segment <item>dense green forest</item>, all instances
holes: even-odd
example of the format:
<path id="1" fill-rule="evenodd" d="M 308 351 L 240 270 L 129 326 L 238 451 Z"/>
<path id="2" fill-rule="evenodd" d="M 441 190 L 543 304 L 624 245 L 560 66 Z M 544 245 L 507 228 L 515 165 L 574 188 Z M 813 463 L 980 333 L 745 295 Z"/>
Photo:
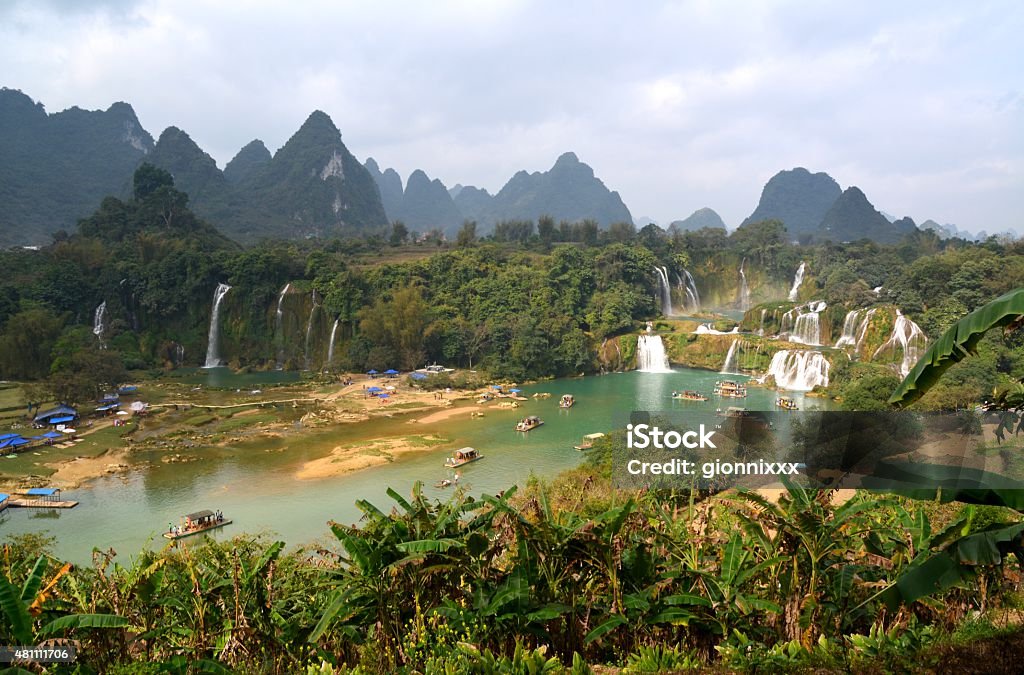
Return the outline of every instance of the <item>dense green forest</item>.
<path id="1" fill-rule="evenodd" d="M 76 229 L 42 250 L 9 249 L 0 253 L 7 274 L 0 285 L 0 378 L 51 382 L 62 397 L 89 396 L 87 380 L 100 390 L 125 373 L 204 364 L 214 287 L 223 282 L 232 287 L 223 300 L 220 343 L 225 363 L 236 368 L 287 368 L 342 371 L 417 367 L 432 362 L 482 370 L 496 377 L 522 379 L 592 372 L 611 366 L 601 348 L 607 340 L 638 331 L 646 320 L 659 318 L 656 265 L 674 277 L 690 271 L 706 306 L 740 308 L 738 271 L 744 270 L 751 304 L 743 325 L 754 330 L 758 308 L 780 306 L 802 261 L 809 267 L 797 301 L 828 301 L 825 335 L 839 336 L 846 310 L 884 304 L 914 318 L 927 335 L 936 335 L 969 310 L 1024 282 L 1024 243 L 991 240 L 978 244 L 917 231 L 893 247 L 865 241 L 800 247 L 790 243 L 784 226 L 776 221 L 750 223 L 729 234 L 720 229 L 668 233 L 651 224 L 639 231 L 623 222 L 601 230 L 596 222 L 504 221 L 482 239 L 470 220 L 451 242 L 436 233 L 414 233 L 397 221 L 388 232 L 357 239 L 265 243 L 242 249 L 192 214 L 167 172 L 146 165 L 136 173 L 133 200 L 108 199 Z M 985 357 L 950 380 L 963 400 L 973 400 L 1024 374 L 1019 346 L 994 335 L 982 344 Z M 844 387 L 863 376 L 892 380 L 893 375 L 865 364 L 835 362 Z M 93 331 L 97 308 L 105 302 L 102 330 Z"/>

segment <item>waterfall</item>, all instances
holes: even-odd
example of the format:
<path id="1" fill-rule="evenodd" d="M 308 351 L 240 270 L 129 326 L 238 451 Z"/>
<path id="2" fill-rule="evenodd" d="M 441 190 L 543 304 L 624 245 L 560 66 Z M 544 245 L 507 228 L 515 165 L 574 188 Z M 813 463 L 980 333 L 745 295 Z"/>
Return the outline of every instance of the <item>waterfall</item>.
<path id="1" fill-rule="evenodd" d="M 334 359 L 334 348 L 336 332 L 340 321 L 340 317 L 334 321 L 330 335 L 328 351 L 327 362 L 328 367 L 330 367 Z"/>
<path id="2" fill-rule="evenodd" d="M 662 314 L 666 316 L 671 316 L 675 314 L 672 304 L 671 291 L 668 279 L 667 268 L 663 267 L 655 267 L 654 270 L 657 276 L 660 304 Z"/>
<path id="3" fill-rule="evenodd" d="M 666 373 L 671 372 L 666 351 L 661 336 L 642 333 L 638 338 L 637 347 L 637 370 L 641 372 L 660 373 Z"/>
<path id="4" fill-rule="evenodd" d="M 305 369 L 309 370 L 311 366 L 310 351 L 310 346 L 313 323 L 313 319 L 315 312 L 318 307 L 316 290 L 312 290 L 312 297 L 311 308 L 307 324 L 307 329 L 305 337 L 304 355 Z"/>
<path id="5" fill-rule="evenodd" d="M 846 346 L 854 346 L 857 342 L 857 331 L 859 327 L 858 319 L 861 310 L 850 310 L 845 317 L 841 336 L 835 343 L 835 348 L 840 348 Z"/>
<path id="6" fill-rule="evenodd" d="M 102 342 L 102 336 L 105 329 L 104 318 L 105 318 L 106 304 L 104 299 L 96 308 L 94 314 L 94 319 L 93 332 Z"/>
<path id="7" fill-rule="evenodd" d="M 806 263 L 802 261 L 801 262 L 796 272 L 793 284 L 789 293 L 788 298 L 790 302 L 795 302 L 798 298 L 798 293 L 803 281 L 806 270 Z"/>
<path id="8" fill-rule="evenodd" d="M 684 269 L 682 275 L 676 275 L 678 288 L 682 297 L 685 298 L 684 306 L 687 311 L 692 313 L 696 313 L 700 311 L 701 305 L 700 295 L 696 286 L 695 280 L 688 270 Z"/>
<path id="9" fill-rule="evenodd" d="M 290 288 L 290 283 L 286 283 L 285 287 L 280 292 L 277 304 L 275 320 L 275 333 L 279 342 L 276 368 L 282 371 L 285 351 L 285 344 L 283 330 L 283 303 L 285 296 Z"/>
<path id="10" fill-rule="evenodd" d="M 790 337 L 790 341 L 810 345 L 820 345 L 820 318 L 818 313 L 814 312 L 800 314 L 797 316 L 793 332 Z"/>
<path id="11" fill-rule="evenodd" d="M 867 311 L 859 327 L 854 348 L 856 352 L 860 352 L 862 349 L 871 320 L 877 310 L 873 308 Z"/>
<path id="12" fill-rule="evenodd" d="M 738 339 L 733 341 L 728 351 L 722 368 L 720 372 L 724 374 L 727 373 L 739 373 L 737 351 L 741 340 Z"/>
<path id="13" fill-rule="evenodd" d="M 208 339 L 208 348 L 204 368 L 214 368 L 222 365 L 219 350 L 219 336 L 220 332 L 219 319 L 221 303 L 224 297 L 231 288 L 231 286 L 220 282 L 215 290 L 214 295 Z"/>
<path id="14" fill-rule="evenodd" d="M 182 344 L 175 344 L 175 366 L 179 367 L 183 364 L 184 360 L 185 350 Z"/>
<path id="15" fill-rule="evenodd" d="M 820 314 L 828 305 L 824 302 L 813 302 L 792 309 L 785 313 L 782 320 L 782 333 L 789 331 L 788 340 L 797 343 L 816 346 L 821 344 Z M 807 311 L 803 311 L 806 307 Z"/>
<path id="16" fill-rule="evenodd" d="M 916 323 L 905 316 L 897 308 L 895 323 L 891 337 L 875 351 L 872 359 L 891 349 L 895 355 L 897 347 L 902 351 L 902 359 L 899 365 L 899 373 L 905 377 L 920 358 L 927 343 L 927 337 Z"/>
<path id="17" fill-rule="evenodd" d="M 801 351 L 781 350 L 774 355 L 764 379 L 770 376 L 774 377 L 776 386 L 784 389 L 800 391 L 810 391 L 816 386 L 827 386 L 829 382 L 829 376 L 830 364 L 820 351 Z"/>
<path id="18" fill-rule="evenodd" d="M 759 328 L 758 331 L 758 335 L 764 336 L 764 324 L 767 310 L 763 308 L 761 311 Z"/>
<path id="19" fill-rule="evenodd" d="M 750 307 L 750 293 L 744 268 L 745 268 L 745 258 L 744 258 L 739 269 L 740 281 L 739 295 L 738 300 L 739 308 L 745 312 Z"/>

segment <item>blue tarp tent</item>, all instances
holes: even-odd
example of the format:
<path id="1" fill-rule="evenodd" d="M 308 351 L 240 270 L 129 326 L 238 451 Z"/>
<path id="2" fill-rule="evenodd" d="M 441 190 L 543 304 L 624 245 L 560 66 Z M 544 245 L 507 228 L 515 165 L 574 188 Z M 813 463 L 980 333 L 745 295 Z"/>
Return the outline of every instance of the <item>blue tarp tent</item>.
<path id="1" fill-rule="evenodd" d="M 375 386 L 371 387 L 369 387 L 366 391 L 371 393 L 383 391 L 383 389 L 379 387 Z"/>
<path id="2" fill-rule="evenodd" d="M 374 375 L 378 374 L 378 371 L 374 370 L 371 370 L 366 373 L 369 375 Z"/>
<path id="3" fill-rule="evenodd" d="M 0 435 L 0 441 L 2 441 L 13 438 L 19 437 L 19 434 L 9 433 L 7 434 Z"/>
<path id="4" fill-rule="evenodd" d="M 491 385 L 491 388 L 499 391 L 501 390 L 501 386 L 499 385 Z"/>
<path id="5" fill-rule="evenodd" d="M 35 416 L 34 421 L 36 423 L 46 423 L 50 418 L 71 416 L 71 420 L 78 415 L 77 410 L 71 406 L 61 405 L 54 408 L 41 412 Z"/>
<path id="6" fill-rule="evenodd" d="M 385 371 L 385 374 L 390 375 L 395 375 L 399 374 L 399 371 L 393 369 L 389 369 Z"/>
<path id="7" fill-rule="evenodd" d="M 52 432 L 47 432 L 42 434 L 42 438 L 51 439 L 56 439 L 61 438 L 64 436 L 59 433 L 50 431 Z"/>
<path id="8" fill-rule="evenodd" d="M 13 448 L 22 446 L 29 443 L 28 440 L 19 436 L 16 436 L 0 440 L 0 449 Z"/>
<path id="9" fill-rule="evenodd" d="M 128 385 L 121 387 L 118 391 L 119 394 L 133 393 L 137 391 L 138 387 L 134 385 Z"/>
<path id="10" fill-rule="evenodd" d="M 515 388 L 511 389 L 510 388 L 510 393 L 517 393 L 521 392 L 521 389 Z"/>
<path id="11" fill-rule="evenodd" d="M 106 412 L 115 409 L 119 407 L 119 403 L 109 403 L 111 404 L 104 405 L 96 408 L 96 412 Z"/>
<path id="12" fill-rule="evenodd" d="M 51 417 L 48 422 L 50 424 L 60 424 L 70 422 L 74 420 L 74 416 L 63 416 L 59 417 Z"/>

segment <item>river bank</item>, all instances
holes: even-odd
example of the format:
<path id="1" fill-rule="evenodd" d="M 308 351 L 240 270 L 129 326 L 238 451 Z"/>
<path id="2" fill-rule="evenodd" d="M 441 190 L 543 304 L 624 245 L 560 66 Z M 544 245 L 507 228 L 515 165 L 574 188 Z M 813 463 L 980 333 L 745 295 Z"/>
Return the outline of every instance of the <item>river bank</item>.
<path id="1" fill-rule="evenodd" d="M 113 427 L 112 417 L 83 421 L 73 439 L 53 446 L 38 446 L 0 463 L 0 489 L 13 491 L 45 485 L 71 490 L 105 475 L 145 469 L 150 462 L 179 463 L 197 461 L 204 448 L 224 448 L 256 438 L 288 437 L 292 443 L 302 443 L 304 433 L 335 425 L 356 425 L 400 417 L 417 416 L 412 420 L 426 425 L 471 412 L 455 405 L 478 396 L 480 388 L 435 392 L 423 391 L 396 379 L 352 375 L 341 378 L 351 384 L 326 385 L 316 381 L 287 382 L 262 389 L 203 388 L 189 380 L 170 378 L 143 383 L 137 399 L 149 404 L 145 415 L 132 416 L 124 426 Z M 138 460 L 143 453 L 151 458 L 146 462 Z M 123 400 L 126 408 L 131 399 Z"/>

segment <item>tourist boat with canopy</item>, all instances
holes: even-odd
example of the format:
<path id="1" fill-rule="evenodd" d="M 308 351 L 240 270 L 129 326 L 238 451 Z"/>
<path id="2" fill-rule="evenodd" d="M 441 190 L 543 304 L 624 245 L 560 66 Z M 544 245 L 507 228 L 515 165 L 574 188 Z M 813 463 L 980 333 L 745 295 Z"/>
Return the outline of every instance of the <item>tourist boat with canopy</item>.
<path id="1" fill-rule="evenodd" d="M 454 452 L 452 456 L 446 459 L 445 463 L 445 467 L 450 469 L 459 467 L 472 462 L 479 460 L 483 458 L 473 447 L 464 447 Z"/>
<path id="2" fill-rule="evenodd" d="M 519 421 L 514 430 L 521 432 L 527 432 L 544 424 L 543 420 L 536 416 L 529 416 Z"/>
<path id="3" fill-rule="evenodd" d="M 563 394 L 559 402 L 559 407 L 565 409 L 571 408 L 575 403 L 575 397 L 571 394 Z"/>
<path id="4" fill-rule="evenodd" d="M 780 397 L 776 400 L 775 405 L 781 409 L 794 411 L 799 409 L 798 405 L 794 399 L 787 397 Z"/>
<path id="5" fill-rule="evenodd" d="M 233 521 L 225 518 L 220 511 L 202 510 L 182 516 L 183 523 L 178 526 L 170 526 L 163 536 L 171 540 L 176 540 L 195 535 L 229 525 Z"/>
<path id="6" fill-rule="evenodd" d="M 726 398 L 745 398 L 747 395 L 747 390 L 745 385 L 732 380 L 724 380 L 716 383 L 714 393 L 718 396 Z"/>
<path id="7" fill-rule="evenodd" d="M 605 436 L 605 434 L 599 432 L 585 435 L 582 441 L 579 445 L 574 446 L 574 449 L 578 451 L 585 451 L 593 448 L 596 441 Z"/>
<path id="8" fill-rule="evenodd" d="M 679 392 L 675 390 L 672 394 L 672 398 L 678 400 L 683 400 L 703 402 L 708 400 L 708 397 L 695 391 L 689 390 Z"/>

